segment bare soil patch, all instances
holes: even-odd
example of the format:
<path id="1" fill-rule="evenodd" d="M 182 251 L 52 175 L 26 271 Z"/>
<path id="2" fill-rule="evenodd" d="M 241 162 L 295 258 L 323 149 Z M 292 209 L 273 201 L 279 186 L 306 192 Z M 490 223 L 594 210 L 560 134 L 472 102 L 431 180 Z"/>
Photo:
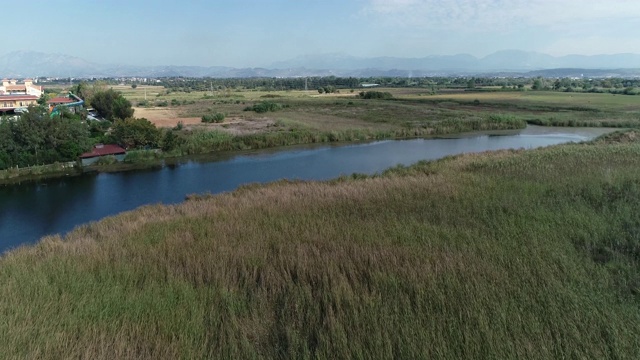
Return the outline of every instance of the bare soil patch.
<path id="1" fill-rule="evenodd" d="M 228 117 L 221 123 L 202 123 L 201 118 L 197 117 L 179 117 L 175 108 L 159 107 L 143 108 L 135 107 L 135 116 L 139 118 L 145 118 L 154 124 L 158 127 L 166 127 L 164 128 L 175 127 L 181 121 L 186 129 L 218 129 L 234 135 L 238 135 L 253 134 L 267 131 L 276 125 L 275 119 L 264 117 L 254 118 L 236 117 Z"/>
<path id="2" fill-rule="evenodd" d="M 216 129 L 235 135 L 246 135 L 267 132 L 276 126 L 275 120 L 266 117 L 258 118 L 229 117 L 225 119 L 223 123 L 201 124 L 197 126 L 200 128 Z"/>
<path id="3" fill-rule="evenodd" d="M 175 127 L 181 121 L 185 126 L 199 124 L 201 123 L 201 119 L 197 117 L 179 117 L 174 109 L 163 107 L 154 107 L 148 108 L 134 107 L 136 117 L 141 118 L 145 118 L 154 124 L 158 127 Z"/>

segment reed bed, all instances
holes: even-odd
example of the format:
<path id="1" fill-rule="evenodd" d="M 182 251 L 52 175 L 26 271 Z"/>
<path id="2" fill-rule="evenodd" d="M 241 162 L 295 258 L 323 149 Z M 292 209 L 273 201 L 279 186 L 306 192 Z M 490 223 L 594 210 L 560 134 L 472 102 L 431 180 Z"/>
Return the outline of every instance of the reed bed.
<path id="1" fill-rule="evenodd" d="M 599 358 L 634 359 L 640 357 L 640 175 L 640 144 L 627 135 L 584 144 L 561 145 L 542 149 L 465 155 L 388 170 L 383 175 L 344 177 L 326 182 L 282 182 L 242 188 L 227 194 L 193 196 L 181 205 L 148 206 L 78 228 L 65 237 L 48 236 L 36 245 L 15 249 L 0 257 L 0 353 L 7 358 L 321 358 Z"/>

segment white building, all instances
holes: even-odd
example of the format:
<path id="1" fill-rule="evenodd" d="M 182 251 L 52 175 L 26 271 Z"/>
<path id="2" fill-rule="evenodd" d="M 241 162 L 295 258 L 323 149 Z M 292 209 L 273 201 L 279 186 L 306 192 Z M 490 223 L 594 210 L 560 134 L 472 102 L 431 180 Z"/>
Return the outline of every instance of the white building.
<path id="1" fill-rule="evenodd" d="M 5 95 L 28 95 L 35 96 L 39 98 L 43 92 L 42 86 L 34 85 L 32 79 L 25 79 L 23 84 L 18 84 L 16 80 L 12 80 L 2 79 L 2 86 L 0 86 L 0 96 Z"/>

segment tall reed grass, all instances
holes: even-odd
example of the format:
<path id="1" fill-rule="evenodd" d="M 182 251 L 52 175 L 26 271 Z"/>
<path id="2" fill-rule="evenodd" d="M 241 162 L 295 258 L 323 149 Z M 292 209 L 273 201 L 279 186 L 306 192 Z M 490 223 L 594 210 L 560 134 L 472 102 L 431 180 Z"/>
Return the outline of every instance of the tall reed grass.
<path id="1" fill-rule="evenodd" d="M 64 237 L 50 235 L 36 245 L 14 250 L 0 257 L 0 352 L 5 358 L 327 358 L 602 358 L 635 359 L 640 357 L 640 146 L 636 140 L 621 143 L 612 138 L 590 144 L 571 144 L 535 150 L 471 154 L 391 169 L 382 175 L 345 177 L 327 182 L 280 182 L 213 196 L 196 196 L 182 204 L 148 206 L 81 227 Z"/>

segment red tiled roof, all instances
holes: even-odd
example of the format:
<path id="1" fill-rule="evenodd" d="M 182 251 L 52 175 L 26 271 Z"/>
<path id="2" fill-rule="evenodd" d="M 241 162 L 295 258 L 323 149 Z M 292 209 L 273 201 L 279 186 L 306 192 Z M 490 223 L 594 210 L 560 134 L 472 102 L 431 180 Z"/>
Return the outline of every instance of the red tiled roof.
<path id="1" fill-rule="evenodd" d="M 0 102 L 4 100 L 14 101 L 15 100 L 19 101 L 20 100 L 37 100 L 38 98 L 37 96 L 31 95 L 0 95 Z"/>
<path id="2" fill-rule="evenodd" d="M 26 86 L 24 85 L 7 85 L 6 88 L 6 90 L 26 90 Z"/>
<path id="3" fill-rule="evenodd" d="M 83 153 L 79 158 L 89 158 L 108 155 L 112 155 L 125 154 L 126 150 L 120 146 L 111 144 L 105 145 L 96 145 L 91 152 Z"/>
<path id="4" fill-rule="evenodd" d="M 46 103 L 50 104 L 55 103 L 55 104 L 64 103 L 69 103 L 74 102 L 73 100 L 66 97 L 56 97 L 54 98 L 53 98 Z"/>

